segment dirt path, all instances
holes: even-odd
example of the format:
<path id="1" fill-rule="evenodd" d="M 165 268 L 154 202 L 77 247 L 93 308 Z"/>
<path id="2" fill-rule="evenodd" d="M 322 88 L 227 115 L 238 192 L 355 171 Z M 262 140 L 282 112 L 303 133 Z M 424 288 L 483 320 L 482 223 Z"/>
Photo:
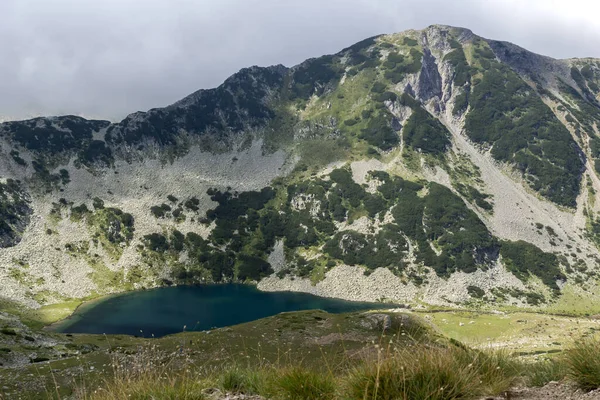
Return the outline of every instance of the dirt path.
<path id="1" fill-rule="evenodd" d="M 546 386 L 539 388 L 524 388 L 511 390 L 502 396 L 496 397 L 485 397 L 480 400 L 600 400 L 600 390 L 597 390 L 587 393 L 577 389 L 567 384 L 556 382 L 549 382 Z"/>

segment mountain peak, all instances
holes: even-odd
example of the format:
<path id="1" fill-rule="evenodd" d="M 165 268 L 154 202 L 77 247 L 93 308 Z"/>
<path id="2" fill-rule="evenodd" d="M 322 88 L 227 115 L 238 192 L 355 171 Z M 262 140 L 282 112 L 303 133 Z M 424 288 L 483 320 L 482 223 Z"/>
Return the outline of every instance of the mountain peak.
<path id="1" fill-rule="evenodd" d="M 12 196 L 1 196 L 0 256 L 10 267 L 0 271 L 0 296 L 11 296 L 28 305 L 40 306 L 41 293 L 56 293 L 57 299 L 164 284 L 255 280 L 272 289 L 314 290 L 323 295 L 362 300 L 421 301 L 443 305 L 488 303 L 546 306 L 559 302 L 564 286 L 578 288 L 596 272 L 600 241 L 600 110 L 595 99 L 600 95 L 600 65 L 590 60 L 564 61 L 536 55 L 512 44 L 480 38 L 468 29 L 436 24 L 422 29 L 368 38 L 334 54 L 313 58 L 288 69 L 281 65 L 244 68 L 215 88 L 199 90 L 172 105 L 131 114 L 118 124 L 69 116 L 0 124 L 0 188 Z M 348 291 L 346 281 L 358 282 L 356 291 Z"/>

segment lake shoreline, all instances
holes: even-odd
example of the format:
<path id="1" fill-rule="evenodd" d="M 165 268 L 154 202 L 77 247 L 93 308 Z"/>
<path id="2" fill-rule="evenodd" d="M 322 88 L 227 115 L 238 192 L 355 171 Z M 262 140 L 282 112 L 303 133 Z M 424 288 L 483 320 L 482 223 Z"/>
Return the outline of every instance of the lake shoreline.
<path id="1" fill-rule="evenodd" d="M 43 326 L 42 330 L 52 332 L 57 332 L 54 328 L 67 322 L 73 318 L 77 313 L 81 311 L 82 307 L 93 306 L 93 305 L 111 298 L 133 293 L 150 291 L 155 290 L 172 287 L 191 287 L 207 285 L 225 285 L 233 283 L 231 282 L 219 282 L 217 283 L 189 284 L 180 284 L 160 285 L 152 287 L 129 290 L 100 295 L 95 297 L 82 300 L 79 303 L 67 317 L 55 321 L 49 324 Z M 258 286 L 258 282 L 254 283 L 245 283 L 241 282 L 235 284 L 240 284 L 254 286 Z"/>
<path id="2" fill-rule="evenodd" d="M 204 308 L 211 307 L 211 303 L 215 301 L 226 301 L 225 309 L 230 306 L 227 301 L 237 301 L 241 304 L 237 307 L 243 311 L 246 306 L 244 302 L 246 296 L 252 301 L 271 299 L 258 310 L 258 319 L 271 315 L 264 314 L 272 311 L 276 313 L 309 309 L 322 309 L 329 312 L 344 312 L 359 309 L 373 309 L 402 306 L 397 304 L 359 301 L 352 301 L 285 290 L 276 292 L 260 290 L 255 283 L 221 283 L 217 284 L 181 285 L 164 286 L 148 289 L 109 294 L 85 301 L 78 305 L 69 316 L 45 326 L 43 330 L 60 333 L 130 334 L 128 333 L 95 331 L 97 332 L 85 332 L 85 329 L 92 329 L 96 326 L 109 325 L 119 318 L 112 315 L 107 319 L 106 314 L 96 320 L 89 320 L 82 322 L 90 313 L 94 315 L 100 313 L 96 308 L 100 306 L 107 308 L 107 304 L 118 305 L 117 310 L 131 307 L 130 302 L 139 302 L 141 298 L 153 299 L 157 297 L 168 295 L 173 308 L 177 313 L 190 304 L 189 296 L 197 296 L 191 300 L 191 304 L 195 304 L 196 312 L 203 309 L 197 307 L 198 301 L 202 301 Z M 142 313 L 149 310 L 160 309 L 163 305 L 159 302 L 146 307 L 148 310 L 140 311 Z M 237 308 L 228 310 L 224 314 L 241 314 Z M 172 293 L 182 293 L 189 297 L 179 299 Z M 127 302 L 119 302 L 118 298 L 132 296 Z M 85 325 L 84 331 L 78 332 L 77 324 Z M 153 330 L 162 331 L 160 324 L 155 324 Z M 242 322 L 235 321 L 231 324 L 246 322 L 247 317 L 242 315 Z M 156 315 L 158 319 L 164 318 L 168 320 L 169 315 Z M 216 299 L 211 298 L 209 293 L 217 293 Z M 248 310 L 252 316 L 257 310 Z M 143 320 L 135 322 L 143 325 Z M 138 316 L 136 311 L 133 316 Z M 229 326 L 229 322 L 224 326 Z M 280 309 L 275 307 L 284 307 Z"/>

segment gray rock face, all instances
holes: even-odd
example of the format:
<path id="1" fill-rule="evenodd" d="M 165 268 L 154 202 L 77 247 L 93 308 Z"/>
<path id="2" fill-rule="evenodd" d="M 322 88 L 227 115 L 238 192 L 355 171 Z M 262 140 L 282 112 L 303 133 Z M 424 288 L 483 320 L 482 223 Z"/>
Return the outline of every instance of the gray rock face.
<path id="1" fill-rule="evenodd" d="M 391 122 L 392 129 L 397 132 L 401 131 L 402 129 L 402 125 L 398 119 L 394 117 Z"/>
<path id="2" fill-rule="evenodd" d="M 390 330 L 392 327 L 392 321 L 391 317 L 387 314 L 381 314 L 377 313 L 379 314 L 372 314 L 368 316 L 369 321 L 373 323 L 376 327 L 379 330 L 384 332 Z"/>
<path id="3" fill-rule="evenodd" d="M 435 58 L 431 53 L 429 49 L 424 49 L 421 70 L 419 80 L 418 97 L 424 101 L 427 101 L 435 97 L 441 98 L 442 94 L 442 80 Z"/>
<path id="4" fill-rule="evenodd" d="M 21 236 L 30 222 L 30 217 L 32 210 L 29 203 L 30 201 L 28 193 L 23 190 L 16 181 L 10 180 L 5 184 L 0 182 L 0 248 L 13 247 L 21 241 Z"/>

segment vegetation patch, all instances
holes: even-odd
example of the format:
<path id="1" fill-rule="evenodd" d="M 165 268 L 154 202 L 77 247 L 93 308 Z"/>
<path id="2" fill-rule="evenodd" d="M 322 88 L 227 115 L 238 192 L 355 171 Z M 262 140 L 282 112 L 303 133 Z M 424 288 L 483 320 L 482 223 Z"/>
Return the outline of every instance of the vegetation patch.
<path id="1" fill-rule="evenodd" d="M 597 337 L 590 337 L 577 341 L 571 348 L 566 351 L 565 360 L 568 375 L 581 388 L 585 390 L 594 390 L 600 388 L 600 342 Z"/>
<path id="2" fill-rule="evenodd" d="M 432 154 L 444 154 L 450 145 L 450 134 L 446 128 L 436 119 L 429 114 L 426 110 L 419 106 L 414 108 L 412 114 L 407 121 L 403 130 L 403 137 L 406 144 L 422 152 Z"/>
<path id="3" fill-rule="evenodd" d="M 265 260 L 277 240 L 283 239 L 286 250 L 288 268 L 283 272 L 303 277 L 312 276 L 312 271 L 319 270 L 322 275 L 330 263 L 310 261 L 300 255 L 302 250 L 323 246 L 322 250 L 330 257 L 351 265 L 364 265 L 370 270 L 385 266 L 397 274 L 402 274 L 405 268 L 409 241 L 413 244 L 416 260 L 433 269 L 441 276 L 447 276 L 456 271 L 474 272 L 478 268 L 486 268 L 497 259 L 500 246 L 474 212 L 469 209 L 462 200 L 445 187 L 431 182 L 424 196 L 419 193 L 425 186 L 382 172 L 371 172 L 370 178 L 379 181 L 376 193 L 369 193 L 354 181 L 348 169 L 341 168 L 331 171 L 328 180 L 312 178 L 285 187 L 267 188 L 259 192 L 230 193 L 210 190 L 208 195 L 220 205 L 207 212 L 207 219 L 216 223 L 208 241 L 199 238 L 197 242 L 204 252 L 215 254 L 219 246 L 235 263 L 236 277 L 240 279 L 255 279 L 268 271 L 268 266 L 258 260 Z M 352 220 L 365 216 L 371 225 L 380 220 L 379 230 L 369 233 L 360 233 L 351 229 Z M 345 223 L 351 228 L 336 233 L 335 223 Z M 392 223 L 381 224 L 384 216 L 389 211 L 394 219 Z M 247 265 L 251 265 L 252 273 L 247 272 Z M 163 243 L 159 250 L 164 250 L 167 245 Z M 222 280 L 218 273 L 214 276 Z"/>
<path id="4" fill-rule="evenodd" d="M 512 242 L 510 241 L 502 241 L 501 246 L 500 253 L 507 267 L 516 277 L 525 282 L 529 279 L 530 275 L 538 276 L 545 285 L 557 292 L 560 290 L 556 281 L 565 281 L 566 277 L 561 271 L 558 259 L 554 254 L 544 252 L 534 245 L 523 241 Z"/>
<path id="5" fill-rule="evenodd" d="M 104 248 L 115 260 L 119 259 L 123 251 L 123 247 L 131 242 L 133 236 L 135 221 L 133 216 L 117 208 L 109 207 L 104 207 L 104 202 L 98 198 L 93 199 L 94 207 L 94 211 L 90 210 L 84 203 L 78 206 L 71 206 L 70 219 L 76 222 L 86 219 L 85 220 L 94 240 L 101 242 Z"/>
<path id="6" fill-rule="evenodd" d="M 79 165 L 91 166 L 98 163 L 104 166 L 111 165 L 113 158 L 112 153 L 103 141 L 93 140 L 93 133 L 109 126 L 111 122 L 96 120 L 88 120 L 75 116 L 64 116 L 48 118 L 38 118 L 22 121 L 13 121 L 0 124 L 0 135 L 7 137 L 25 148 L 49 160 L 56 156 L 61 157 L 65 155 L 76 155 Z M 11 155 L 18 164 L 25 165 L 24 160 L 20 158 L 18 152 Z"/>
<path id="7" fill-rule="evenodd" d="M 558 204 L 571 207 L 575 205 L 579 191 L 583 162 L 577 150 L 577 146 L 566 129 L 532 89 L 506 66 L 492 60 L 490 69 L 484 72 L 481 80 L 474 85 L 469 101 L 471 109 L 466 118 L 465 127 L 470 138 L 476 142 L 492 146 L 491 153 L 494 158 L 511 163 L 521 172 L 531 187 L 550 200 Z"/>
<path id="8" fill-rule="evenodd" d="M 365 140 L 371 145 L 385 151 L 389 150 L 396 146 L 399 142 L 399 135 L 391 128 L 392 115 L 388 112 L 383 110 L 379 110 L 373 114 L 369 116 L 366 123 L 366 127 L 361 130 L 360 138 Z"/>
<path id="9" fill-rule="evenodd" d="M 444 57 L 444 61 L 450 63 L 454 67 L 454 71 L 453 82 L 455 86 L 462 86 L 471 82 L 471 68 L 467 61 L 463 48 L 458 44 L 459 47 L 456 48 L 450 52 Z"/>

